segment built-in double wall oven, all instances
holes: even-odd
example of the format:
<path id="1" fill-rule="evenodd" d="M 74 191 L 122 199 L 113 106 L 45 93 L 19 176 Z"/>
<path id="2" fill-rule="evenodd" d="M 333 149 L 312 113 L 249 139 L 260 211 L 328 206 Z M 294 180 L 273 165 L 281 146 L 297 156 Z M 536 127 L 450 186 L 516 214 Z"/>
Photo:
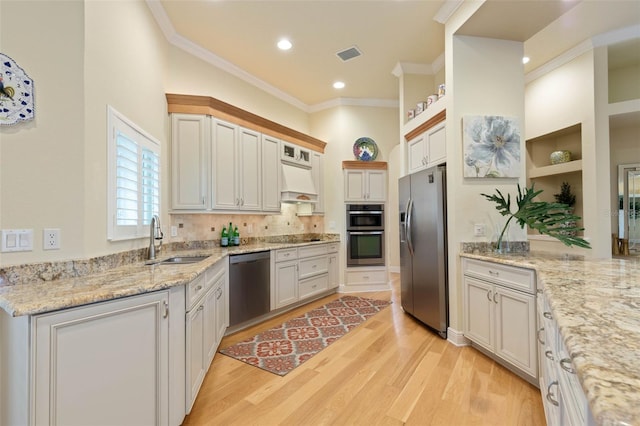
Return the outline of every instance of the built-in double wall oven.
<path id="1" fill-rule="evenodd" d="M 384 226 L 384 204 L 346 204 L 347 255 L 347 266 L 379 266 L 385 264 Z"/>

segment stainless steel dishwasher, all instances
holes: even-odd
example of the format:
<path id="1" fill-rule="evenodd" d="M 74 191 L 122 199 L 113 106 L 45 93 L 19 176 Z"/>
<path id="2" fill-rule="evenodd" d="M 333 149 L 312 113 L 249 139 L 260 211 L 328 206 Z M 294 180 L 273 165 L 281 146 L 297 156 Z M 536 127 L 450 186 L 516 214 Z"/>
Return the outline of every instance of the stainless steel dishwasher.
<path id="1" fill-rule="evenodd" d="M 229 275 L 229 313 L 230 327 L 258 317 L 270 311 L 270 251 L 264 251 L 247 254 L 230 255 Z"/>

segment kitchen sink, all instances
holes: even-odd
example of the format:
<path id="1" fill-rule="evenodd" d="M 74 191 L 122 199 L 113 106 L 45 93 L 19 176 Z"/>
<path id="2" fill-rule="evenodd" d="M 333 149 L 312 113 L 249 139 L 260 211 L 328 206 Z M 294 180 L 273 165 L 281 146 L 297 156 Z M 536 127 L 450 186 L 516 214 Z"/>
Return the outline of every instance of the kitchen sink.
<path id="1" fill-rule="evenodd" d="M 163 260 L 153 261 L 147 262 L 147 264 L 171 264 L 176 265 L 197 263 L 206 259 L 211 256 L 177 256 L 175 257 L 171 257 Z"/>

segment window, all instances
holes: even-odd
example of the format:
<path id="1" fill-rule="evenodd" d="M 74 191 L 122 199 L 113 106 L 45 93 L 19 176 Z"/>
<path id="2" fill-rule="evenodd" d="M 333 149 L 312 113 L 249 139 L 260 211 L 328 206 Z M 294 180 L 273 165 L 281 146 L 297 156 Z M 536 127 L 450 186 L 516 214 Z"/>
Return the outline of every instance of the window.
<path id="1" fill-rule="evenodd" d="M 108 155 L 109 159 L 108 206 L 108 240 L 121 240 L 148 237 L 151 218 L 159 214 L 160 198 L 160 143 L 125 117 L 109 106 L 108 111 Z"/>

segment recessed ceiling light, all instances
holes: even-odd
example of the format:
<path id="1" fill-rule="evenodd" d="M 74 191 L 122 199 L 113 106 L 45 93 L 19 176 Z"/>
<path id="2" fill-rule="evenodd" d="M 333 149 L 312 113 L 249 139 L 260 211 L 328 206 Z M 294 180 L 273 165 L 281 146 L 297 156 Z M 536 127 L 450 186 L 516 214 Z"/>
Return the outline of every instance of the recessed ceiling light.
<path id="1" fill-rule="evenodd" d="M 336 89 L 341 89 L 345 87 L 345 83 L 341 81 L 337 81 L 333 83 L 333 87 Z"/>
<path id="2" fill-rule="evenodd" d="M 525 64 L 527 64 L 530 60 L 530 58 L 526 56 L 525 55 L 522 59 L 522 63 Z"/>
<path id="3" fill-rule="evenodd" d="M 277 44 L 278 48 L 281 50 L 287 50 L 291 49 L 292 45 L 292 44 L 288 39 L 284 39 L 284 38 L 280 40 L 279 40 Z"/>

